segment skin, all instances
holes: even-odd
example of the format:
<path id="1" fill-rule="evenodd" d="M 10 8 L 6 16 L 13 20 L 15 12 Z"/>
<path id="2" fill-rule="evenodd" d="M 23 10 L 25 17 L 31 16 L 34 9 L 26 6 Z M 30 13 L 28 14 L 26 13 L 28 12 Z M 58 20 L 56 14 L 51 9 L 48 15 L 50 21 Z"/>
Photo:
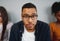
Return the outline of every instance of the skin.
<path id="1" fill-rule="evenodd" d="M 37 22 L 37 17 L 34 18 L 36 19 L 32 19 L 31 17 L 27 19 L 23 17 L 22 18 L 23 23 L 24 21 L 24 25 L 27 31 L 29 32 L 33 32 L 35 30 L 35 26 Z M 24 8 L 22 12 L 22 16 L 26 15 L 31 16 L 37 14 L 37 12 L 35 8 Z"/>
<path id="2" fill-rule="evenodd" d="M 58 11 L 55 13 L 55 17 L 57 20 L 58 21 L 54 22 L 56 27 L 59 28 L 60 28 L 60 11 Z M 57 34 L 58 33 L 51 31 L 51 40 L 53 41 L 53 38 L 57 38 L 56 33 Z M 54 37 L 52 36 L 55 35 Z M 57 39 L 55 40 L 58 41 Z"/>
<path id="3" fill-rule="evenodd" d="M 56 18 L 59 23 L 60 23 L 60 11 L 58 11 L 55 15 Z"/>
<path id="4" fill-rule="evenodd" d="M 59 11 L 57 12 L 56 12 L 55 16 L 57 20 L 56 22 L 56 26 L 59 27 L 60 27 L 60 11 Z"/>

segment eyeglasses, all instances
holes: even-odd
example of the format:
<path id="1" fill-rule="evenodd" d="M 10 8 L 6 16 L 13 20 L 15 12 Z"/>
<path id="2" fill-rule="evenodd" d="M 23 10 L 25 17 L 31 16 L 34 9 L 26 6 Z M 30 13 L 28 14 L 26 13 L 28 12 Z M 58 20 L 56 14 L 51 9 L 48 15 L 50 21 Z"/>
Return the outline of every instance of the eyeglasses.
<path id="1" fill-rule="evenodd" d="M 31 15 L 33 16 L 26 15 L 21 16 L 26 19 L 29 19 L 30 18 L 34 20 L 35 19 L 39 16 L 37 15 Z"/>

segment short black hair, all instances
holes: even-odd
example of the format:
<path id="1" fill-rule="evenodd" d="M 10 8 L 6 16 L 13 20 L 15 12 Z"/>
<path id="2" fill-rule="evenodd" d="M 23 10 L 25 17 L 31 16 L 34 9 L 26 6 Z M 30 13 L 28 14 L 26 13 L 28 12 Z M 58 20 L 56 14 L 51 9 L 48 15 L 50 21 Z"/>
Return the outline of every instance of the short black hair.
<path id="1" fill-rule="evenodd" d="M 52 15 L 54 12 L 54 14 L 59 11 L 60 11 L 60 2 L 54 2 L 51 8 L 52 11 Z"/>
<path id="2" fill-rule="evenodd" d="M 30 3 L 27 3 L 23 5 L 22 8 L 22 12 L 24 8 L 35 8 L 37 10 L 36 6 L 34 4 Z"/>

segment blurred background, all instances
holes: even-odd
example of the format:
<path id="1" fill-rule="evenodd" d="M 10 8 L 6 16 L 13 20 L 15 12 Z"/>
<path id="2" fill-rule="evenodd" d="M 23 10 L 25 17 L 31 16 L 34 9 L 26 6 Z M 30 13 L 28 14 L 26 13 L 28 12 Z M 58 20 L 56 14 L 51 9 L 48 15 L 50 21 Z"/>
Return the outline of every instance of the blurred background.
<path id="1" fill-rule="evenodd" d="M 37 9 L 38 16 L 38 20 L 40 20 L 49 24 L 51 22 L 55 21 L 56 20 L 52 14 L 51 11 L 51 7 L 53 3 L 57 1 L 58 3 L 60 0 L 0 0 L 0 6 L 1 6 L 5 7 L 8 13 L 9 19 L 11 21 L 14 23 L 19 22 L 21 19 L 21 9 L 23 5 L 24 4 L 30 2 L 36 5 Z"/>

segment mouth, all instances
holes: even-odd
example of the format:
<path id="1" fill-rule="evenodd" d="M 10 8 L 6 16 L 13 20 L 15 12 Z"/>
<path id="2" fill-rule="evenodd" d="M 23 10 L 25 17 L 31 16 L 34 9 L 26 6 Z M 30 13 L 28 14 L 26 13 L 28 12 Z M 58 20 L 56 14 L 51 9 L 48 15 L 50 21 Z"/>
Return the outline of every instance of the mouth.
<path id="1" fill-rule="evenodd" d="M 34 25 L 32 24 L 27 24 L 27 26 L 31 27 L 32 26 Z"/>
<path id="2" fill-rule="evenodd" d="M 31 28 L 33 25 L 34 24 L 27 24 L 27 27 Z"/>
<path id="3" fill-rule="evenodd" d="M 34 28 L 34 24 L 26 24 L 25 26 L 27 30 L 33 30 Z"/>

